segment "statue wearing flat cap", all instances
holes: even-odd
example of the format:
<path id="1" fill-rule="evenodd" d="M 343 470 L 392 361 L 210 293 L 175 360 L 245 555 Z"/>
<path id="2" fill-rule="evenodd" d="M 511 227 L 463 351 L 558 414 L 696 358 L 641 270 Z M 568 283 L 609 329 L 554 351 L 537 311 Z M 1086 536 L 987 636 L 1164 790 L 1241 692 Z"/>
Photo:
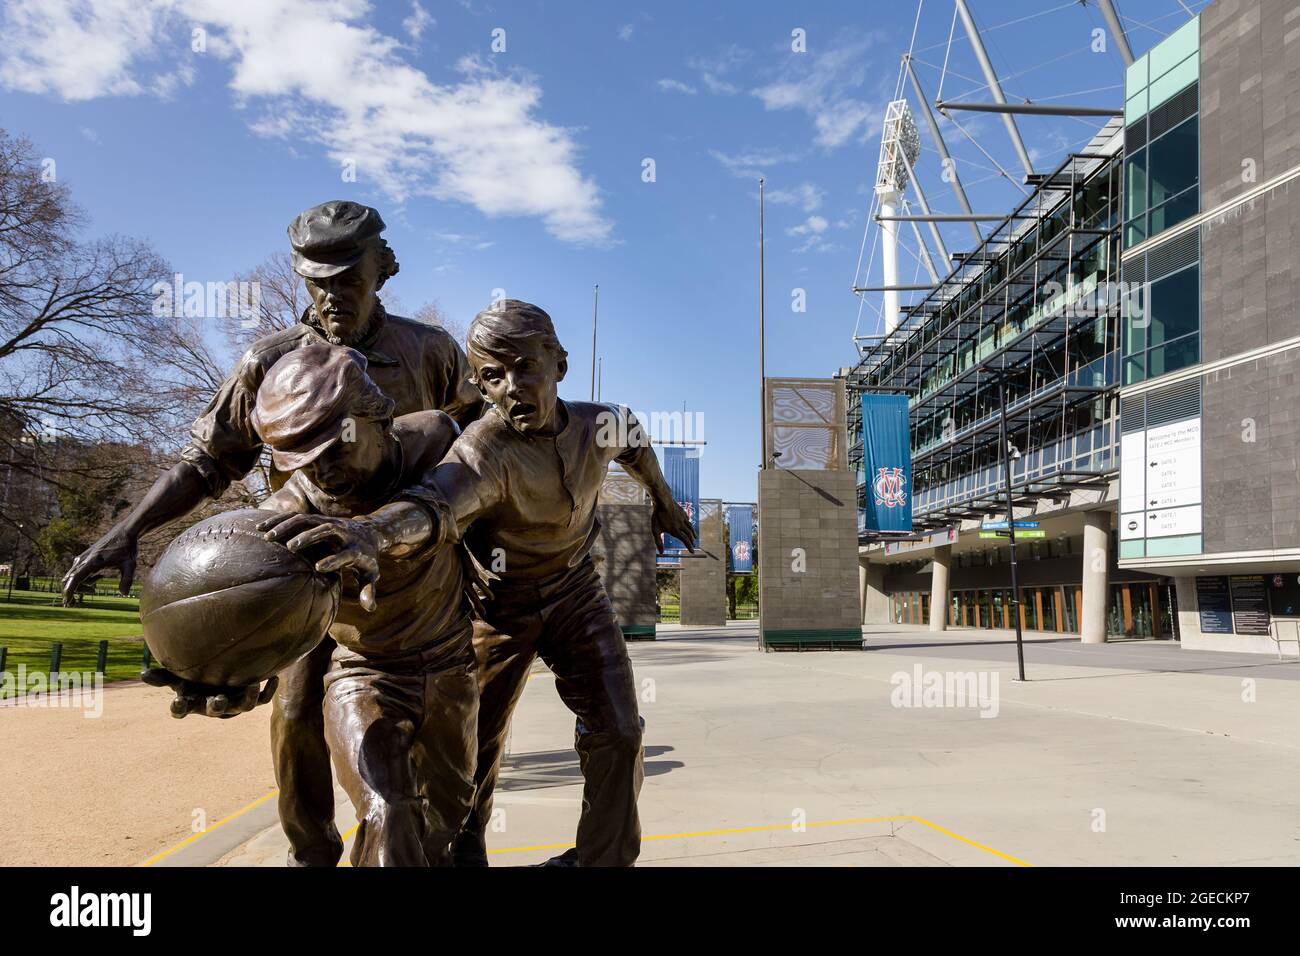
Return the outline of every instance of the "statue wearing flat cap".
<path id="1" fill-rule="evenodd" d="M 266 335 L 252 344 L 194 425 L 181 462 L 161 476 L 138 505 L 74 563 L 63 582 L 66 601 L 87 581 L 113 570 L 120 573 L 123 594 L 134 579 L 139 537 L 189 513 L 206 499 L 219 497 L 231 482 L 244 477 L 259 460 L 264 445 L 251 420 L 258 390 L 268 370 L 283 356 L 307 344 L 347 345 L 366 357 L 370 379 L 395 402 L 396 415 L 442 409 L 463 426 L 479 417 L 483 400 L 471 382 L 465 352 L 444 329 L 387 314 L 376 293 L 398 270 L 397 258 L 381 236 L 385 225 L 376 209 L 343 199 L 317 205 L 299 214 L 288 227 L 294 267 L 304 282 L 312 302 L 295 326 Z M 290 840 L 290 865 L 336 865 L 343 845 L 333 824 L 333 785 L 321 718 L 322 684 L 333 643 L 328 640 L 281 675 L 272 720 L 272 736 L 282 824 Z M 175 687 L 179 699 L 172 707 L 176 714 L 231 712 L 226 700 L 214 710 L 211 700 L 166 672 L 150 672 L 145 679 Z M 258 701 L 256 693 L 237 696 L 235 710 L 252 708 Z"/>

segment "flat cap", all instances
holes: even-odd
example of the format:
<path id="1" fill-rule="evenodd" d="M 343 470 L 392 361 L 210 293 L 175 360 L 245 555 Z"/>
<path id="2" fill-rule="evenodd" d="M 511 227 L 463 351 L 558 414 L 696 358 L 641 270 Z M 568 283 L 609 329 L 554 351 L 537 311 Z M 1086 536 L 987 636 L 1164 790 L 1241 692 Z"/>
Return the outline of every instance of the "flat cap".
<path id="1" fill-rule="evenodd" d="M 308 344 L 289 352 L 271 367 L 259 388 L 250 421 L 259 436 L 272 450 L 272 459 L 276 468 L 285 472 L 304 467 L 339 439 L 349 417 L 379 417 L 391 415 L 394 403 L 368 376 L 365 356 L 350 348 L 321 344 Z M 366 416 L 358 412 L 367 408 L 374 414 Z"/>
<path id="2" fill-rule="evenodd" d="M 287 229 L 293 253 L 294 270 L 307 278 L 323 278 L 337 274 L 352 266 L 362 258 L 368 243 L 385 229 L 385 224 L 375 208 L 345 200 L 334 200 L 310 208 L 299 214 Z"/>

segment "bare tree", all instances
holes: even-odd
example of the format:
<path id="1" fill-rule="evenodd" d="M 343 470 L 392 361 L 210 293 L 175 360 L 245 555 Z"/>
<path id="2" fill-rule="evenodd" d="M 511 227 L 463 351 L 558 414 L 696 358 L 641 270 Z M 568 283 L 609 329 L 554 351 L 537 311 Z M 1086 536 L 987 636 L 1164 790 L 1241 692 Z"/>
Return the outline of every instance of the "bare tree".
<path id="1" fill-rule="evenodd" d="M 410 318 L 420 322 L 444 328 L 460 346 L 464 347 L 468 328 L 462 324 L 448 318 L 437 302 L 433 301 L 425 304 L 414 312 Z"/>
<path id="2" fill-rule="evenodd" d="M 224 320 L 227 341 L 236 353 L 241 353 L 255 340 L 267 334 L 290 327 L 300 319 L 311 302 L 301 277 L 294 271 L 290 254 L 285 252 L 275 252 L 247 273 L 235 277 L 236 282 L 255 284 L 257 291 L 257 309 L 253 316 L 231 315 Z"/>
<path id="3" fill-rule="evenodd" d="M 123 236 L 84 239 L 85 216 L 72 201 L 68 187 L 47 174 L 29 140 L 0 131 L 0 465 L 6 489 L 0 496 L 0 551 L 16 549 L 20 540 L 32 545 L 65 503 L 95 487 L 116 487 L 167 462 L 182 443 L 188 426 L 221 380 L 224 361 L 206 342 L 198 322 L 166 306 L 160 291 L 171 289 L 171 270 L 147 243 Z"/>

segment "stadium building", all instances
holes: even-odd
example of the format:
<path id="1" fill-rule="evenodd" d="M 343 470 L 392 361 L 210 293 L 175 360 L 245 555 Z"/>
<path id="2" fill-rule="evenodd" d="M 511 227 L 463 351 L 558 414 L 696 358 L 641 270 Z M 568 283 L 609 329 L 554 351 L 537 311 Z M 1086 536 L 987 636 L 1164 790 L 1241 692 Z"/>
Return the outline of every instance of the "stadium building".
<path id="1" fill-rule="evenodd" d="M 887 272 L 885 286 L 861 291 L 916 292 L 841 375 L 853 396 L 906 395 L 910 450 L 912 531 L 901 534 L 876 530 L 871 511 L 878 501 L 871 421 L 864 444 L 862 404 L 850 401 L 850 466 L 859 470 L 859 563 L 864 622 L 995 628 L 1014 626 L 1006 542 L 996 524 L 1008 520 L 1000 432 L 1005 405 L 1014 521 L 1023 524 L 1018 540 L 1021 625 L 1027 629 L 1080 634 L 1085 642 L 1120 637 L 1175 638 L 1190 647 L 1273 653 L 1300 637 L 1300 416 L 1295 399 L 1300 359 L 1300 50 L 1300 9 L 1285 0 L 1215 0 L 1139 58 L 1132 56 L 1117 17 L 1108 22 L 1127 59 L 1123 114 L 1107 120 L 1090 142 L 1048 171 L 1024 176 L 1031 195 L 981 234 L 981 241 L 924 290 L 901 285 Z M 898 130 L 886 125 L 882 170 L 895 142 L 907 143 Z M 900 149 L 909 178 L 912 157 Z"/>

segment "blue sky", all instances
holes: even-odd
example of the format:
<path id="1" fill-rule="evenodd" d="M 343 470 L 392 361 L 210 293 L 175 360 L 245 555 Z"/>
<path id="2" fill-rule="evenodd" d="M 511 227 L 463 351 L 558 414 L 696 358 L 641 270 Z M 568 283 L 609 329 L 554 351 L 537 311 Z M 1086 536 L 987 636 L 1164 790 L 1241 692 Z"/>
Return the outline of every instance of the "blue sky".
<path id="1" fill-rule="evenodd" d="M 249 269 L 285 245 L 285 226 L 299 210 L 328 198 L 351 198 L 380 207 L 402 270 L 389 289 L 409 311 L 431 299 L 462 326 L 500 289 L 550 310 L 572 360 L 562 396 L 586 399 L 589 390 L 592 285 L 600 282 L 603 397 L 646 411 L 690 410 L 704 415 L 703 496 L 753 501 L 758 454 L 756 177 L 767 177 L 767 374 L 824 378 L 855 359 L 852 333 L 877 331 L 876 301 L 861 304 L 851 291 L 870 204 L 882 117 L 917 18 L 917 2 L 719 3 L 401 2 L 234 0 L 9 0 L 0 21 L 0 126 L 31 138 L 91 217 L 91 231 L 146 237 L 188 280 L 218 281 Z M 1123 66 L 1113 45 L 1094 53 L 1094 30 L 1104 23 L 1095 4 L 969 0 L 1009 96 L 1117 107 L 1122 101 Z M 933 100 L 942 74 L 944 98 L 989 98 L 959 23 L 949 51 L 950 1 L 929 0 L 922 5 L 914 51 L 918 70 Z M 956 128 L 944 131 L 977 210 L 1006 210 L 1019 193 Z M 1019 123 L 1037 167 L 1048 169 L 1089 137 L 1096 121 L 1028 117 Z M 1122 0 L 1118 5 L 1138 55 L 1188 18 L 1178 0 Z M 960 122 L 1000 164 L 1017 175 L 1015 156 L 996 116 L 964 114 Z M 925 131 L 918 174 L 936 211 L 956 211 Z M 965 226 L 944 228 L 950 250 L 970 248 Z M 807 312 L 790 309 L 795 289 L 805 290 Z M 905 251 L 900 260 L 908 282 L 917 262 Z M 806 52 L 792 50 L 794 30 L 804 30 Z M 644 181 L 646 159 L 654 161 L 654 182 Z"/>

